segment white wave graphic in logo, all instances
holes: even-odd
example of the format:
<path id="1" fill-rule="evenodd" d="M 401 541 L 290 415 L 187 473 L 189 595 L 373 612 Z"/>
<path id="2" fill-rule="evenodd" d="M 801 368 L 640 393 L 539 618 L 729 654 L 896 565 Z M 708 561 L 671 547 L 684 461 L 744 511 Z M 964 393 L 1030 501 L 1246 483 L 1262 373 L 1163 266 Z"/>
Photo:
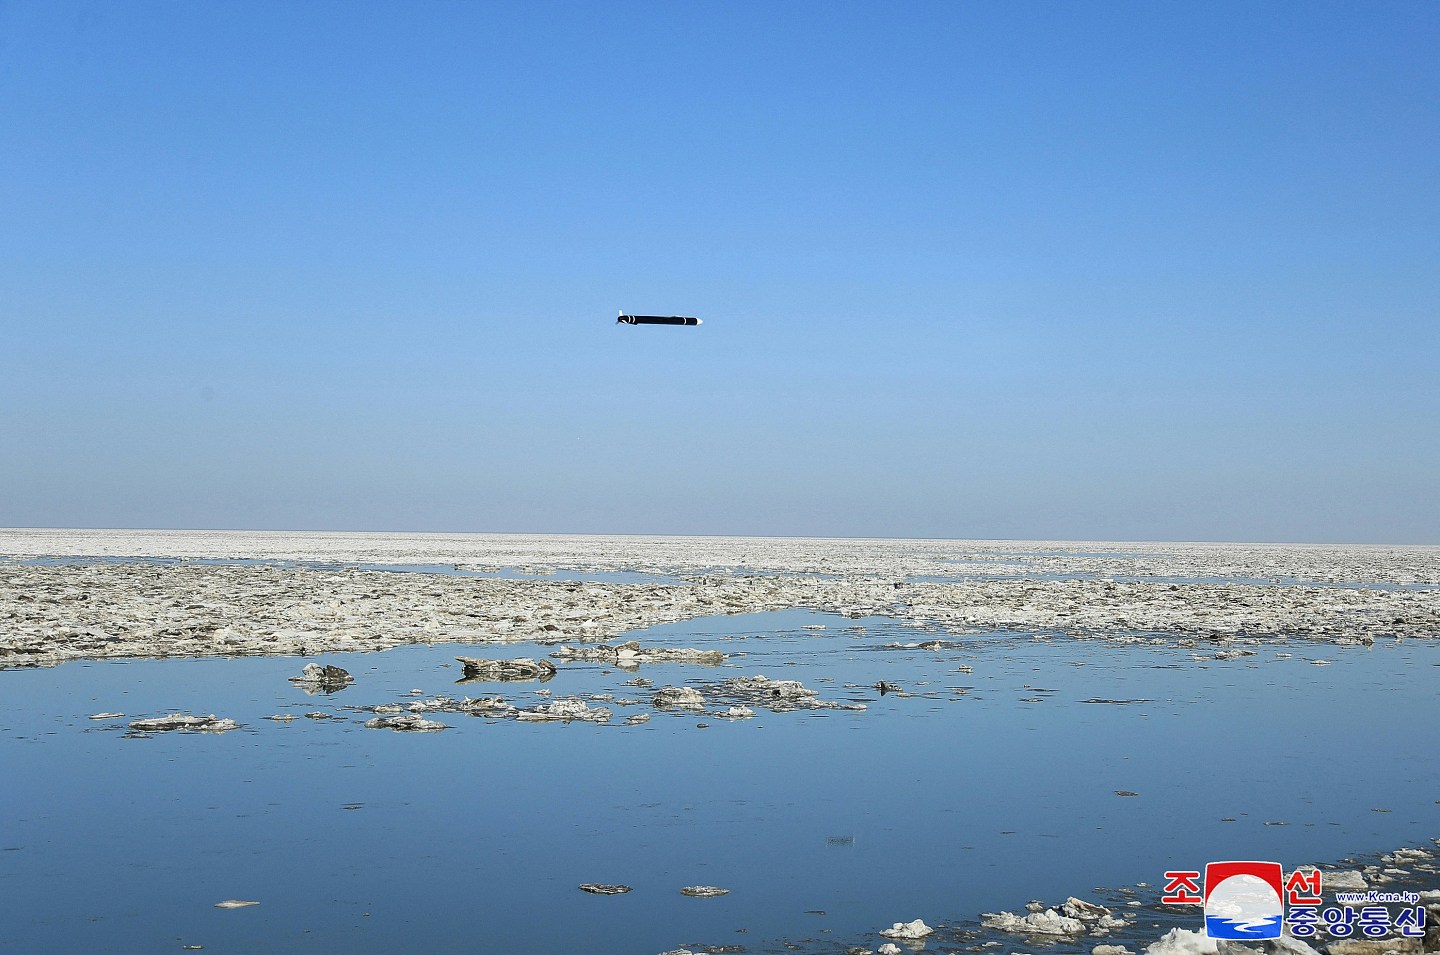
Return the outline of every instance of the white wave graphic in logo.
<path id="1" fill-rule="evenodd" d="M 1283 902 L 1271 884 L 1253 875 L 1237 874 L 1226 879 L 1210 891 L 1205 909 L 1206 931 L 1211 938 L 1278 938 L 1283 912 Z"/>

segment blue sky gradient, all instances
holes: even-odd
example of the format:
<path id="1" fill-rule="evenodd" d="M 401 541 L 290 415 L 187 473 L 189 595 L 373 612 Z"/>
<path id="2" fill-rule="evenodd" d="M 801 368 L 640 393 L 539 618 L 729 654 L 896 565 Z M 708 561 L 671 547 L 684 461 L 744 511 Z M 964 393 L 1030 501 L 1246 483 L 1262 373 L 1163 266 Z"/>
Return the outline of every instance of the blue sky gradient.
<path id="1" fill-rule="evenodd" d="M 65 2 L 0 2 L 0 525 L 1440 543 L 1440 7 L 1432 3 L 465 3 Z M 619 308 L 702 316 L 701 329 L 616 327 Z"/>

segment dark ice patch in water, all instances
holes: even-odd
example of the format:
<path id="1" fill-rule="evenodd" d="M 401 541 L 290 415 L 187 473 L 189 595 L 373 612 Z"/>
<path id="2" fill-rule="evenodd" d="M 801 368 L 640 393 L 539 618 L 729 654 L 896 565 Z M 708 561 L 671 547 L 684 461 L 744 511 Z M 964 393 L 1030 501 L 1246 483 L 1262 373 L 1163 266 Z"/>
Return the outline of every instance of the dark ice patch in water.
<path id="1" fill-rule="evenodd" d="M 534 644 L 425 646 L 314 658 L 349 670 L 357 682 L 341 699 L 310 698 L 289 683 L 295 658 L 77 662 L 51 669 L 0 671 L 0 759 L 6 844 L 44 849 L 6 854 L 0 881 L 8 905 L 2 940 L 31 955 L 94 951 L 163 951 L 183 936 L 220 953 L 342 951 L 359 955 L 426 950 L 663 952 L 687 941 L 744 942 L 761 951 L 807 930 L 804 911 L 828 910 L 826 942 L 796 942 L 804 952 L 842 948 L 903 917 L 955 924 L 1038 897 L 1056 901 L 1096 885 L 1161 884 L 1164 869 L 1228 858 L 1268 858 L 1290 865 L 1416 842 L 1440 829 L 1432 782 L 1440 773 L 1433 644 L 1326 649 L 1330 668 L 1261 656 L 1195 664 L 1187 650 L 1017 636 L 953 648 L 866 653 L 867 647 L 917 640 L 918 631 L 878 617 L 859 620 L 799 610 L 678 622 L 625 634 L 647 646 L 691 646 L 734 654 L 719 674 L 799 680 L 826 699 L 865 701 L 866 712 L 810 711 L 730 721 L 654 712 L 634 674 L 598 664 L 563 664 L 543 697 L 532 686 L 498 691 L 520 706 L 568 695 L 612 694 L 613 723 L 536 724 L 444 713 L 445 733 L 404 734 L 365 729 L 355 705 L 410 702 L 409 690 L 454 695 L 455 655 L 544 656 L 551 648 Z M 178 710 L 233 718 L 246 726 L 226 734 L 123 739 L 124 723 L 96 725 L 87 716 L 104 709 L 140 717 Z M 716 669 L 645 665 L 637 673 L 659 685 L 699 685 L 716 679 Z M 734 890 L 714 905 L 697 906 L 677 890 L 701 883 Z M 632 894 L 602 899 L 574 889 L 585 882 L 631 884 Z M 314 711 L 342 718 L 273 723 L 263 716 Z M 237 916 L 212 907 L 230 897 L 262 902 Z M 1042 707 L 1019 702 L 1016 688 L 1050 691 Z M 1152 700 L 1119 707 L 1083 704 L 1100 699 Z M 880 680 L 905 687 L 906 694 L 878 694 Z M 653 714 L 645 725 L 619 725 L 636 712 Z"/>

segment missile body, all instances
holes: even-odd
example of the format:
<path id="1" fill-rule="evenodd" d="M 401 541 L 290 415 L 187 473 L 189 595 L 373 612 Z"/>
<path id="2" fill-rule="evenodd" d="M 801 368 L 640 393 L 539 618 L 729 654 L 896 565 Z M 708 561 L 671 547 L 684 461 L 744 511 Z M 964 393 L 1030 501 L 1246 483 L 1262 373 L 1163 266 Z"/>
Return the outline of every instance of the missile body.
<path id="1" fill-rule="evenodd" d="M 616 322 L 633 325 L 660 325 L 697 326 L 703 323 L 696 317 L 667 316 L 629 315 L 621 311 Z"/>

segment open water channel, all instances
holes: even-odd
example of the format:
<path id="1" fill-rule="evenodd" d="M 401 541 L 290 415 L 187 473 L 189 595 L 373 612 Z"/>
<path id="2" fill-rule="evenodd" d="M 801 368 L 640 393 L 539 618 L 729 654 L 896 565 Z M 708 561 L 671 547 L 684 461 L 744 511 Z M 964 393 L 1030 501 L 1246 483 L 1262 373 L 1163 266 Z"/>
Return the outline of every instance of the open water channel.
<path id="1" fill-rule="evenodd" d="M 631 633 L 642 645 L 715 649 L 731 655 L 722 667 L 649 663 L 636 670 L 565 661 L 550 682 L 460 685 L 456 656 L 543 657 L 553 646 L 422 646 L 317 658 L 350 670 L 356 684 L 333 695 L 311 695 L 287 681 L 307 662 L 293 657 L 84 662 L 0 673 L 0 950 L 33 955 L 164 952 L 199 946 L 212 955 L 417 952 L 656 953 L 684 945 L 743 946 L 749 951 L 841 951 L 899 920 L 953 926 L 1036 897 L 1053 902 L 1100 887 L 1162 883 L 1161 872 L 1234 857 L 1302 864 L 1423 842 L 1440 833 L 1440 647 L 1415 641 L 1348 648 L 1299 642 L 1257 647 L 1256 655 L 1215 661 L 1211 650 L 1001 634 L 960 639 L 872 617 L 860 620 L 799 610 L 688 621 Z M 416 734 L 365 728 L 362 707 L 431 697 L 498 694 L 521 707 L 564 696 L 613 695 L 611 723 L 539 723 L 442 713 L 447 730 Z M 652 690 L 629 681 L 702 687 L 754 674 L 801 681 L 828 700 L 867 708 L 769 712 L 735 720 L 650 706 Z M 131 720 L 177 711 L 231 717 L 243 725 L 227 733 L 131 734 Z M 634 891 L 606 898 L 577 890 L 585 882 L 628 883 Z M 721 898 L 686 898 L 678 889 L 699 883 L 731 890 Z M 226 898 L 260 902 L 243 910 L 214 907 Z"/>

